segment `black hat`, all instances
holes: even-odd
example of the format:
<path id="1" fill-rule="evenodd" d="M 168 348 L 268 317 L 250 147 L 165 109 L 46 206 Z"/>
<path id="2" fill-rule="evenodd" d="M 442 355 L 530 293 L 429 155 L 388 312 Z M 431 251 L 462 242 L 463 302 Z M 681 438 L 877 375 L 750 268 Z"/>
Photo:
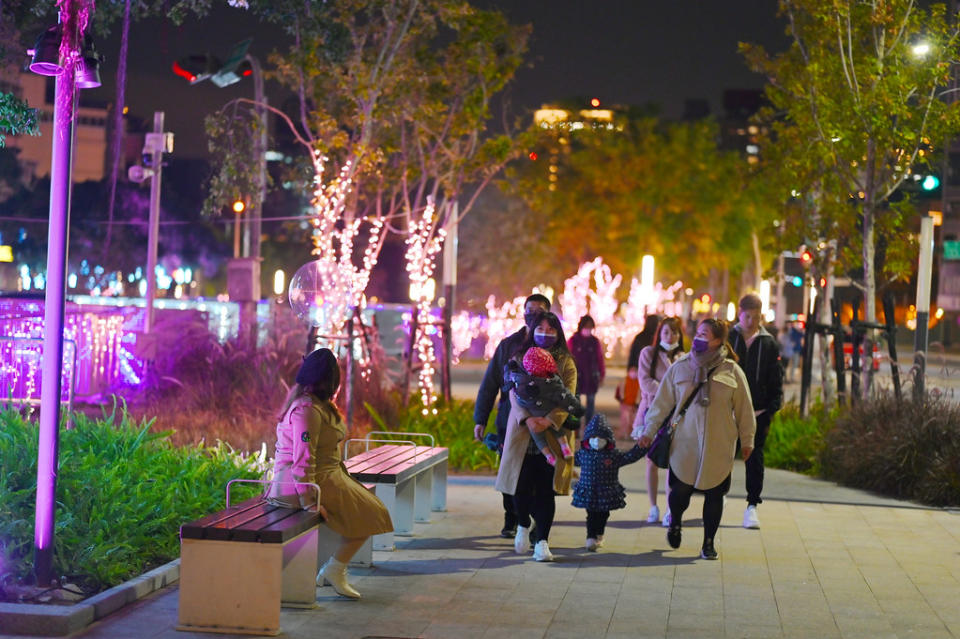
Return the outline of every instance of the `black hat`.
<path id="1" fill-rule="evenodd" d="M 339 374 L 339 369 L 337 361 L 332 351 L 326 348 L 322 348 L 312 352 L 304 358 L 303 362 L 296 376 L 296 383 L 305 386 L 312 386 L 325 379 L 329 379 L 335 370 Z"/>

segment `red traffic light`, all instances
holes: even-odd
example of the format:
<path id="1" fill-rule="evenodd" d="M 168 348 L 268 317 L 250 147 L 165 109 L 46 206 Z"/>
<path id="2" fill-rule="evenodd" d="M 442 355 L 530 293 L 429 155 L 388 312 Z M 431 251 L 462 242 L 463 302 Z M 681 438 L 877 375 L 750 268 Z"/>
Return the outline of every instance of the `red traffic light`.
<path id="1" fill-rule="evenodd" d="M 531 152 L 527 155 L 531 161 L 536 161 L 538 158 L 538 154 L 535 152 Z"/>
<path id="2" fill-rule="evenodd" d="M 813 253 L 809 250 L 803 250 L 800 256 L 801 263 L 805 266 L 809 266 L 813 261 Z"/>

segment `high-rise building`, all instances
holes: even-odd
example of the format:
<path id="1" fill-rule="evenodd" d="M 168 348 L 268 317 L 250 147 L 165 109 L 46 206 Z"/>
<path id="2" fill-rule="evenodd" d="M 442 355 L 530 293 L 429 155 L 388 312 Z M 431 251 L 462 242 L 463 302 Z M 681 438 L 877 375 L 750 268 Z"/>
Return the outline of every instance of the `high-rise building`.
<path id="1" fill-rule="evenodd" d="M 50 175 L 51 166 L 54 101 L 54 78 L 8 68 L 0 77 L 0 91 L 12 94 L 39 110 L 39 136 L 20 135 L 6 137 L 6 146 L 20 150 L 18 157 L 24 171 L 24 180 Z M 104 179 L 107 153 L 107 110 L 105 106 L 90 105 L 81 100 L 76 116 L 76 127 L 74 151 L 73 178 L 75 182 Z"/>

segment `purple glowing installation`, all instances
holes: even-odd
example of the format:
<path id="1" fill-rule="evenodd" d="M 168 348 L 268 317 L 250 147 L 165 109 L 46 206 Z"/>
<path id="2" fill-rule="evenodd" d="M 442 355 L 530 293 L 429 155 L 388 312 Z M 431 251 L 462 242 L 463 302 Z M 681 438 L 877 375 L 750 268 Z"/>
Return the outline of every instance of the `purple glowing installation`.
<path id="1" fill-rule="evenodd" d="M 62 0 L 60 16 L 63 27 L 63 38 L 60 48 L 62 72 L 57 77 L 53 127 L 46 292 L 45 303 L 44 334 L 35 521 L 35 575 L 38 585 L 48 585 L 52 582 L 54 525 L 60 412 L 61 381 L 68 239 L 72 174 L 72 157 L 73 131 L 77 92 L 75 80 L 80 34 L 91 9 L 82 5 L 80 0 Z"/>

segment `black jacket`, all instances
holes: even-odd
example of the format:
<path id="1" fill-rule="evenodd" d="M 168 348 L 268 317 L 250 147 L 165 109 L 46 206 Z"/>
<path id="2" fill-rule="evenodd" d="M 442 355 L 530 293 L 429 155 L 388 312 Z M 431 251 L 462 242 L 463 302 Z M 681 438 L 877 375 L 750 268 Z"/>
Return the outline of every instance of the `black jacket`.
<path id="1" fill-rule="evenodd" d="M 525 328 L 521 329 L 505 338 L 499 343 L 492 358 L 489 363 L 477 394 L 474 413 L 474 423 L 486 425 L 499 392 L 500 396 L 496 421 L 496 427 L 502 443 L 506 429 L 508 416 L 510 411 L 509 386 L 504 377 L 505 366 L 526 335 Z"/>
<path id="2" fill-rule="evenodd" d="M 775 338 L 762 327 L 748 350 L 745 341 L 740 332 L 740 326 L 736 325 L 730 333 L 729 339 L 739 360 L 739 364 L 748 379 L 754 410 L 764 409 L 770 417 L 783 406 L 783 370 L 780 359 L 780 348 Z"/>

